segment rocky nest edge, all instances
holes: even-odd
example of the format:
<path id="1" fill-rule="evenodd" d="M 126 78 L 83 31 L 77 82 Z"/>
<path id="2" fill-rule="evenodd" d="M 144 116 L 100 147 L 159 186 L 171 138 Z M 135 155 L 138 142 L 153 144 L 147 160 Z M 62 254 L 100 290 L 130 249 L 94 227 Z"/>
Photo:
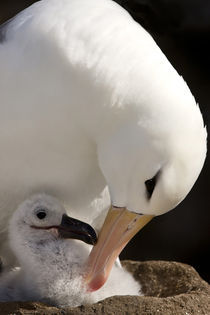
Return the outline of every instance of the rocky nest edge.
<path id="1" fill-rule="evenodd" d="M 127 261 L 123 261 L 123 266 L 133 274 L 135 278 L 141 283 L 143 292 L 145 296 L 119 296 L 111 297 L 92 305 L 82 305 L 78 307 L 61 309 L 36 302 L 20 302 L 0 303 L 0 314 L 22 315 L 23 314 L 63 315 L 67 314 L 71 315 L 88 314 L 124 315 L 128 314 L 155 315 L 206 315 L 210 314 L 210 285 L 200 278 L 199 274 L 190 266 L 182 263 L 163 261 L 149 261 L 143 262 Z"/>

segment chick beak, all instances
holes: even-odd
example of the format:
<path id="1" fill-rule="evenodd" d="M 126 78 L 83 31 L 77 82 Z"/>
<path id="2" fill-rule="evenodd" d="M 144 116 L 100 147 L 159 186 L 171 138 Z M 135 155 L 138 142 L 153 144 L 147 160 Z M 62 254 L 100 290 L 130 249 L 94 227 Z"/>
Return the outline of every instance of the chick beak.
<path id="1" fill-rule="evenodd" d="M 73 218 L 68 216 L 65 214 L 63 214 L 61 223 L 57 228 L 59 236 L 59 237 L 64 238 L 78 239 L 88 244 L 95 245 L 97 241 L 97 237 L 95 232 L 93 228 L 88 224 L 79 220 Z"/>
<path id="2" fill-rule="evenodd" d="M 134 235 L 148 223 L 154 216 L 148 215 L 142 215 L 134 213 L 129 211 L 125 208 L 118 208 L 111 206 L 99 235 L 97 244 L 93 248 L 88 259 L 87 267 L 87 271 L 85 276 L 85 280 L 89 291 L 95 291 L 102 287 L 106 281 L 108 277 L 112 267 L 116 259 L 119 255 L 122 250 Z"/>

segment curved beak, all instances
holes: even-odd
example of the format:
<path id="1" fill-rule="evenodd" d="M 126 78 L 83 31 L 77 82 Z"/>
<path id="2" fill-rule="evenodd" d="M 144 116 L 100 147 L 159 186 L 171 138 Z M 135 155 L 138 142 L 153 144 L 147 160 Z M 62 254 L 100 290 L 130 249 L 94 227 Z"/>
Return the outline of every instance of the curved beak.
<path id="1" fill-rule="evenodd" d="M 65 238 L 77 239 L 82 241 L 88 244 L 95 245 L 97 241 L 97 237 L 95 232 L 93 228 L 88 224 L 79 220 L 73 218 L 68 216 L 65 214 L 63 214 L 61 223 L 58 227 L 57 225 L 58 234 L 60 237 Z"/>
<path id="2" fill-rule="evenodd" d="M 106 218 L 103 226 L 100 232 L 97 244 L 93 247 L 88 260 L 87 272 L 85 278 L 89 291 L 94 291 L 100 289 L 106 281 L 114 263 L 116 259 L 119 255 L 122 250 L 134 235 L 148 223 L 154 216 L 148 215 L 142 215 L 134 213 L 129 211 L 125 208 L 118 208 L 111 206 Z"/>

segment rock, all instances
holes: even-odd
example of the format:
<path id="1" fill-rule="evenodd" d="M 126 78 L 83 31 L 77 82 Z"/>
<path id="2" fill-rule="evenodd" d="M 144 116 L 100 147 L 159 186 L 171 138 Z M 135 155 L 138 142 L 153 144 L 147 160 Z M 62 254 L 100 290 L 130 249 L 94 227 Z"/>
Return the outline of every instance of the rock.
<path id="1" fill-rule="evenodd" d="M 75 315 L 88 314 L 124 315 L 128 314 L 155 315 L 205 315 L 210 314 L 210 287 L 205 281 L 201 279 L 197 272 L 191 266 L 175 262 L 159 261 L 138 262 L 128 261 L 124 261 L 123 264 L 129 271 L 133 273 L 134 277 L 141 282 L 143 291 L 145 295 L 140 297 L 136 296 L 119 296 L 111 297 L 92 305 L 84 305 L 74 308 L 59 309 L 55 307 L 48 306 L 44 304 L 35 302 L 20 302 L 0 303 L 0 315 L 12 314 L 19 315 L 34 314 L 49 315 L 47 314 L 60 315 Z"/>

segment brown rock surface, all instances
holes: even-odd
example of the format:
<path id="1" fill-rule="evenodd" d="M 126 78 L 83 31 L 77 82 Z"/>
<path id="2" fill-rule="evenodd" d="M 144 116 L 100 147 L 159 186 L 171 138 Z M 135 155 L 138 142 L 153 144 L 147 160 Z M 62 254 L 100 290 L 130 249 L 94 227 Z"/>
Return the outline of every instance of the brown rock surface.
<path id="1" fill-rule="evenodd" d="M 38 314 L 49 315 L 47 314 L 60 315 L 68 314 L 71 315 L 89 314 L 124 315 L 137 314 L 148 315 L 210 315 L 210 287 L 205 281 L 201 279 L 197 272 L 190 266 L 183 264 L 174 262 L 156 261 L 140 262 L 124 261 L 123 264 L 128 270 L 132 272 L 135 278 L 141 282 L 143 291 L 145 295 L 140 297 L 134 296 L 119 296 L 108 298 L 102 301 L 92 305 L 81 306 L 74 308 L 60 309 L 35 302 L 22 302 L 0 303 L 0 315 L 8 314 L 15 315 Z"/>

